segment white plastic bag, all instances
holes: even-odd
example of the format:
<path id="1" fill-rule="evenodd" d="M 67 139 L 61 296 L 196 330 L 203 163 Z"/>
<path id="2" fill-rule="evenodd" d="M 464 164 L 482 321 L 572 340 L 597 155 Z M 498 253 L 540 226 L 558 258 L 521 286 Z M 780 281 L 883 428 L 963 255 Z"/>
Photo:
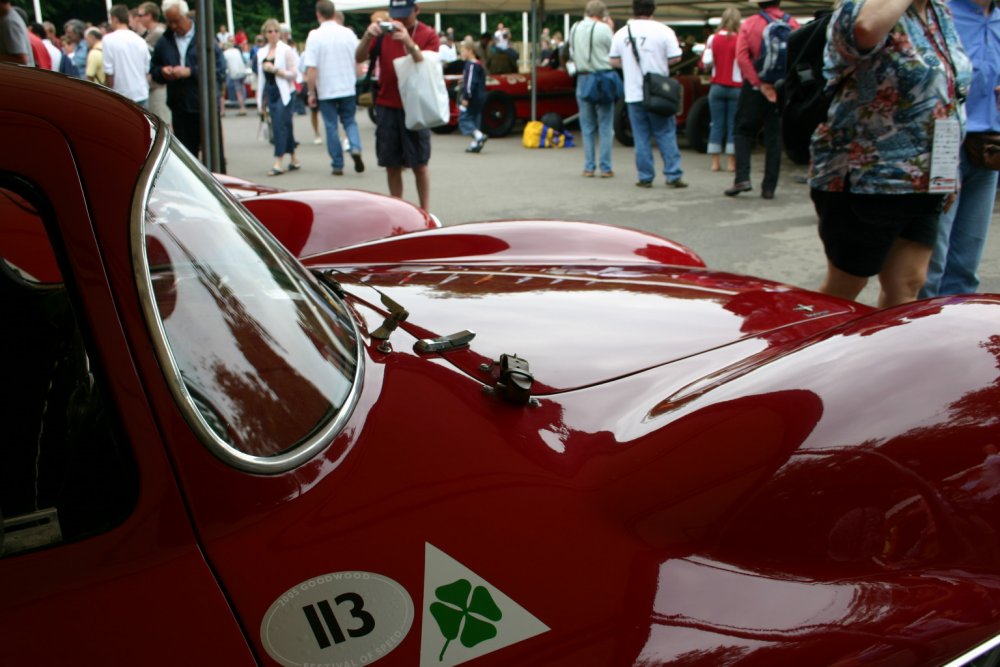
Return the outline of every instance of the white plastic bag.
<path id="1" fill-rule="evenodd" d="M 399 90 L 404 110 L 406 127 L 410 130 L 428 129 L 446 124 L 450 121 L 449 101 L 439 54 L 433 51 L 422 51 L 423 60 L 416 63 L 410 55 L 394 59 L 393 63 L 397 76 Z"/>

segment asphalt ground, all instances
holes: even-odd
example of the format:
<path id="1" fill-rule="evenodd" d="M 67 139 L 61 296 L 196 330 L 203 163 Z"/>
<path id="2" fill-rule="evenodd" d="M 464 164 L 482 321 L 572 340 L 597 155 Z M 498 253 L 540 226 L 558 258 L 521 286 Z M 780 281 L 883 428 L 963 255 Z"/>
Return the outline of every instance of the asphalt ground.
<path id="1" fill-rule="evenodd" d="M 518 124 L 508 137 L 490 139 L 481 154 L 465 154 L 469 139 L 457 133 L 432 135 L 430 210 L 446 225 L 479 220 L 542 218 L 598 222 L 649 231 L 687 245 L 700 254 L 710 268 L 767 278 L 814 290 L 824 277 L 826 262 L 816 230 L 816 218 L 806 185 L 798 181 L 807 169 L 785 160 L 774 200 L 759 197 L 763 166 L 763 148 L 754 153 L 752 167 L 754 191 L 730 198 L 722 194 L 732 181 L 732 173 L 711 171 L 709 157 L 689 149 L 680 141 L 686 189 L 666 188 L 661 175 L 650 189 L 637 188 L 633 149 L 614 143 L 613 153 L 614 178 L 584 178 L 582 148 L 577 136 L 577 147 L 565 149 L 524 149 Z M 273 160 L 271 144 L 258 138 L 259 122 L 254 111 L 240 118 L 231 108 L 222 119 L 228 174 L 287 189 L 348 188 L 388 194 L 385 170 L 377 166 L 374 151 L 374 127 L 362 109 L 357 116 L 364 148 L 365 172 L 356 174 L 348 157 L 343 176 L 332 176 L 325 144 L 316 145 L 308 116 L 294 116 L 294 134 L 300 143 L 298 154 L 304 169 L 274 177 L 266 176 Z M 995 231 L 988 242 L 980 269 L 982 292 L 1000 293 L 1000 234 Z M 404 172 L 404 199 L 418 202 L 412 174 Z M 879 289 L 874 278 L 858 300 L 874 306 Z M 994 207 L 993 223 L 1000 219 L 1000 207 Z M 654 153 L 658 172 L 663 168 L 659 157 Z"/>

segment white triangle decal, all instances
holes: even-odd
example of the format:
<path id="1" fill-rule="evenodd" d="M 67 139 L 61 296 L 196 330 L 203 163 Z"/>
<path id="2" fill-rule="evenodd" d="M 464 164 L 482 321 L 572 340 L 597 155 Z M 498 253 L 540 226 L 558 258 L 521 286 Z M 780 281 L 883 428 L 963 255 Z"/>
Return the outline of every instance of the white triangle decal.
<path id="1" fill-rule="evenodd" d="M 429 543 L 425 543 L 425 567 L 420 667 L 452 667 L 546 632 L 549 628 L 506 595 L 474 572 Z"/>

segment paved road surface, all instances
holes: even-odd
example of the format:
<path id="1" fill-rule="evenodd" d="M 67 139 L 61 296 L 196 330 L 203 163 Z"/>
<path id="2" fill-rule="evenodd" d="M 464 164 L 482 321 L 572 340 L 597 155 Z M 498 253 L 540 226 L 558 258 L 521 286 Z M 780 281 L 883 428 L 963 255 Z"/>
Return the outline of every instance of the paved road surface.
<path id="1" fill-rule="evenodd" d="M 616 143 L 613 152 L 614 179 L 582 178 L 582 147 L 557 150 L 529 150 L 522 147 L 519 127 L 514 133 L 503 139 L 490 139 L 481 155 L 463 153 L 468 140 L 457 133 L 433 136 L 430 167 L 432 184 L 431 211 L 446 225 L 475 220 L 547 218 L 604 222 L 654 232 L 692 247 L 712 268 L 768 278 L 815 289 L 824 274 L 825 260 L 816 231 L 816 220 L 806 185 L 797 183 L 794 177 L 804 175 L 806 169 L 785 161 L 775 200 L 759 198 L 759 182 L 763 172 L 763 150 L 754 153 L 753 174 L 755 191 L 731 199 L 721 193 L 731 182 L 731 174 L 709 171 L 709 158 L 682 147 L 683 168 L 690 187 L 682 190 L 666 189 L 661 177 L 649 191 L 635 187 L 636 174 L 632 150 Z M 290 189 L 321 188 L 353 188 L 388 194 L 385 172 L 374 163 L 374 127 L 362 111 L 358 115 L 367 169 L 356 175 L 349 159 L 343 177 L 331 176 L 325 145 L 314 145 L 308 116 L 295 116 L 295 136 L 300 140 L 299 156 L 305 167 L 300 171 L 269 178 L 266 173 L 272 163 L 271 146 L 257 138 L 258 121 L 255 115 L 237 117 L 231 109 L 223 120 L 229 174 Z M 982 291 L 1000 292 L 1000 233 L 993 232 L 981 267 Z M 405 199 L 417 202 L 412 174 L 404 173 Z M 869 284 L 860 300 L 873 305 L 877 297 L 877 285 Z M 1000 207 L 994 212 L 994 223 L 1000 216 Z"/>

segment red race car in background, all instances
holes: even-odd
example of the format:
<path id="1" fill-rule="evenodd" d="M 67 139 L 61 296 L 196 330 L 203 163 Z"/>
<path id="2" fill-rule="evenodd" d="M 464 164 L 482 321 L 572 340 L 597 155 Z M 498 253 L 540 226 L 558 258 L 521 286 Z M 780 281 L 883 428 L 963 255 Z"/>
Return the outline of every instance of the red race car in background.
<path id="1" fill-rule="evenodd" d="M 512 132 L 517 122 L 531 120 L 531 73 L 526 73 L 488 74 L 481 130 L 491 137 L 504 137 Z M 676 77 L 681 83 L 683 89 L 682 112 L 676 116 L 678 132 L 686 136 L 690 146 L 699 152 L 706 152 L 710 118 L 707 95 L 709 88 L 707 77 L 693 74 L 683 74 Z M 546 113 L 556 113 L 566 122 L 575 121 L 578 111 L 575 94 L 576 80 L 564 69 L 538 67 L 537 74 L 536 118 L 541 119 Z M 451 93 L 450 122 L 433 130 L 438 133 L 449 133 L 457 129 L 459 112 L 457 102 L 461 80 L 461 68 L 450 62 L 445 74 L 446 86 Z M 615 135 L 619 142 L 627 146 L 634 145 L 625 103 L 620 99 L 616 106 L 614 123 Z M 368 106 L 369 118 L 375 123 L 374 107 Z"/>
<path id="2" fill-rule="evenodd" d="M 1000 650 L 1000 296 L 947 297 L 880 310 L 762 279 L 712 271 L 694 251 L 653 234 L 563 220 L 476 222 L 441 228 L 407 203 L 365 193 L 258 193 L 246 182 L 219 183 L 146 111 L 96 84 L 6 63 L 0 66 L 0 352 L 4 357 L 0 461 L 0 665 L 476 665 L 671 665 L 676 667 L 846 665 L 921 667 L 995 666 Z"/>

